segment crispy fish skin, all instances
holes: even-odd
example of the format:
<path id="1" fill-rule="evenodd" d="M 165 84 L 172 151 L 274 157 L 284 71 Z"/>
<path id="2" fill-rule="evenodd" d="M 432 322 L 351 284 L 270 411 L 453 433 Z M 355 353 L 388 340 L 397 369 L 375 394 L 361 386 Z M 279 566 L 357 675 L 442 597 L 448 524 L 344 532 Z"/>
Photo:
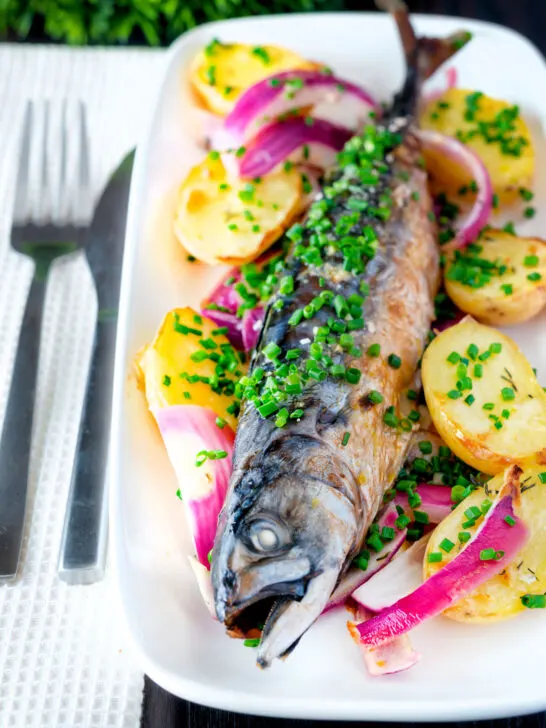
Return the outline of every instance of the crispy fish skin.
<path id="1" fill-rule="evenodd" d="M 440 282 L 436 228 L 425 174 L 420 165 L 420 146 L 412 131 L 412 109 L 416 94 L 415 67 L 411 67 L 406 84 L 385 121 L 378 125 L 379 135 L 394 141 L 378 164 L 377 183 L 362 185 L 358 171 L 346 164 L 329 179 L 319 200 L 332 199 L 327 212 L 330 240 L 334 241 L 338 225 L 358 208 L 363 211 L 345 235 L 359 236 L 364 225 L 372 226 L 377 237 L 375 252 L 363 271 L 346 271 L 346 258 L 339 245 L 325 246 L 320 264 L 303 260 L 300 247 L 308 245 L 314 231 L 306 229 L 287 260 L 287 271 L 294 279 L 294 292 L 288 296 L 278 293 L 269 306 L 250 372 L 260 369 L 272 377 L 277 366 L 266 354 L 272 343 L 281 350 L 277 360 L 283 362 L 288 349 L 301 349 L 303 362 L 311 361 L 311 345 L 318 329 L 327 327 L 333 309 L 327 304 L 296 325 L 289 323 L 295 311 L 312 304 L 325 288 L 347 300 L 370 288 L 362 307 L 363 326 L 351 332 L 353 344 L 348 350 L 334 342 L 327 349 L 333 363 L 362 372 L 357 384 L 329 375 L 321 380 L 307 379 L 302 392 L 279 404 L 304 413 L 301 418 L 289 419 L 285 426 L 276 426 L 274 417 L 263 417 L 252 402 L 245 402 L 239 421 L 234 454 L 234 470 L 213 553 L 212 575 L 218 619 L 229 627 L 248 606 L 269 597 L 277 598 L 264 627 L 258 658 L 259 666 L 268 666 L 274 658 L 287 654 L 319 615 L 340 578 L 361 548 L 386 491 L 402 465 L 410 433 L 383 420 L 389 406 L 397 412 L 401 395 L 410 384 L 423 351 L 434 313 L 433 299 Z M 350 141 L 346 150 L 373 143 L 373 135 Z M 381 356 L 373 357 L 366 353 L 371 344 L 380 344 Z M 381 217 L 376 211 L 389 198 L 390 213 Z M 374 405 L 369 396 L 373 390 L 382 393 L 383 401 Z M 401 358 L 399 367 L 388 364 L 389 353 Z M 403 44 L 410 56 L 414 50 L 406 39 Z"/>

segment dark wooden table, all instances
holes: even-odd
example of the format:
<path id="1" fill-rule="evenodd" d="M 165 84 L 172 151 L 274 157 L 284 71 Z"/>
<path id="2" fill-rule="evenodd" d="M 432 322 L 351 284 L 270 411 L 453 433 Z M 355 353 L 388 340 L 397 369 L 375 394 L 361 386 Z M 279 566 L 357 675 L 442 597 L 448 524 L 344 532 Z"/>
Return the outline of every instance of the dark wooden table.
<path id="1" fill-rule="evenodd" d="M 174 697 L 146 678 L 144 692 L 141 728 L 259 728 L 311 728 L 315 726 L 327 726 L 331 728 L 341 728 L 350 724 L 337 722 L 292 721 L 260 718 L 233 714 L 206 708 Z M 529 38 L 546 54 L 546 0 L 405 0 L 412 12 L 459 16 L 485 20 L 511 27 Z M 546 712 L 518 718 L 480 722 L 480 728 L 546 728 Z M 373 0 L 363 0 L 359 2 L 348 2 L 349 8 L 355 10 L 375 10 Z M 509 672 L 517 669 L 517 665 L 507 665 L 507 690 L 510 685 Z M 458 728 L 470 728 L 478 722 L 457 724 Z M 384 728 L 397 728 L 403 724 L 389 723 Z M 525 81 L 525 69 L 521 69 L 523 84 Z M 546 89 L 537 89 L 537 93 L 545 93 Z M 546 693 L 546 667 L 544 689 Z"/>

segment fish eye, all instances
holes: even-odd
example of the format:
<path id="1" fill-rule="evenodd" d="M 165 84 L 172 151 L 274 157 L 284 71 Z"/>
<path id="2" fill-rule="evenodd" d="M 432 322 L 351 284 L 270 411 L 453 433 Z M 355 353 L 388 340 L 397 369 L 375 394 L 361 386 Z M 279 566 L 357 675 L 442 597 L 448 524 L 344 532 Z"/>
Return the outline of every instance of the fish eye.
<path id="1" fill-rule="evenodd" d="M 282 541 L 278 531 L 277 525 L 268 521 L 260 520 L 252 523 L 249 529 L 249 536 L 250 542 L 254 550 L 258 552 L 264 553 L 273 551 L 277 549 L 282 545 Z"/>

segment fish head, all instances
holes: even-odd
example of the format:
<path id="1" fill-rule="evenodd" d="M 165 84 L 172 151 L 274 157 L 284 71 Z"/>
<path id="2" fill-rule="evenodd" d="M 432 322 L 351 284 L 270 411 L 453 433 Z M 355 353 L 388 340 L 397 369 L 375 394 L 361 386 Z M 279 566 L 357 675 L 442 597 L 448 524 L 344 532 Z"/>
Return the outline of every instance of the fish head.
<path id="1" fill-rule="evenodd" d="M 362 518 L 353 476 L 341 458 L 319 439 L 300 435 L 288 438 L 256 460 L 252 467 L 246 467 L 235 473 L 230 510 L 222 514 L 219 531 L 213 552 L 212 575 L 217 617 L 229 627 L 235 625 L 252 605 L 260 605 L 269 610 L 258 654 L 258 663 L 263 666 L 290 650 L 322 611 L 359 542 L 359 528 Z"/>

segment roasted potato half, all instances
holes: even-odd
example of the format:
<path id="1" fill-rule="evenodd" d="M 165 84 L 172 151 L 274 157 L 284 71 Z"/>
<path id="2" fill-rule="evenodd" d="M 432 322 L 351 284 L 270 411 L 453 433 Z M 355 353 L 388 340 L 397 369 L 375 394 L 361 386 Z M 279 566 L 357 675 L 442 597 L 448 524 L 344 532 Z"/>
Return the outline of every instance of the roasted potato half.
<path id="1" fill-rule="evenodd" d="M 510 325 L 523 322 L 538 314 L 546 303 L 546 242 L 537 238 L 520 238 L 500 230 L 490 230 L 464 251 L 455 251 L 446 264 L 444 278 L 445 288 L 452 301 L 463 311 L 477 318 L 480 322 L 491 325 Z"/>
<path id="2" fill-rule="evenodd" d="M 307 60 L 292 51 L 276 46 L 254 46 L 238 43 L 224 43 L 213 39 L 193 60 L 190 70 L 190 83 L 197 94 L 211 112 L 223 116 L 227 115 L 232 109 L 241 93 L 259 81 L 275 73 L 293 69 L 311 69 L 320 67 L 315 63 Z"/>
<path id="3" fill-rule="evenodd" d="M 303 186 L 301 174 L 293 167 L 272 172 L 258 181 L 244 180 L 228 173 L 219 153 L 210 153 L 204 161 L 192 169 L 181 186 L 174 229 L 179 241 L 188 252 L 205 263 L 238 265 L 256 258 L 275 242 L 301 211 L 303 198 Z"/>
<path id="4" fill-rule="evenodd" d="M 520 477 L 522 493 L 520 503 L 515 505 L 516 516 L 524 521 L 530 533 L 529 540 L 516 559 L 509 566 L 444 612 L 445 616 L 459 621 L 479 623 L 498 621 L 515 615 L 525 609 L 520 598 L 526 594 L 543 594 L 546 588 L 546 465 L 526 468 Z M 486 509 L 502 485 L 504 476 L 502 472 L 489 481 L 485 488 L 481 488 L 463 501 L 433 532 L 428 543 L 424 564 L 424 577 L 428 578 L 454 558 L 465 545 L 459 534 L 474 534 L 481 524 L 483 517 L 478 518 L 474 526 L 462 526 L 469 521 L 465 514 L 472 508 Z M 442 562 L 429 564 L 427 557 L 431 552 L 442 553 Z M 447 541 L 455 545 L 450 552 L 443 549 L 441 544 Z M 502 549 L 502 544 L 497 544 L 498 549 Z"/>
<path id="5" fill-rule="evenodd" d="M 490 174 L 494 192 L 498 195 L 500 202 L 508 203 L 517 198 L 520 189 L 530 187 L 535 167 L 535 155 L 531 134 L 517 107 L 505 101 L 492 98 L 478 92 L 452 87 L 424 108 L 420 118 L 420 124 L 422 128 L 435 130 L 446 135 L 459 138 L 479 155 Z M 466 170 L 437 153 L 426 151 L 425 156 L 428 169 L 437 184 L 450 195 L 455 195 L 464 187 L 469 188 L 471 181 Z"/>
<path id="6" fill-rule="evenodd" d="M 434 339 L 425 352 L 422 363 L 423 386 L 428 407 L 438 433 L 455 454 L 469 465 L 484 473 L 495 475 L 513 463 L 521 465 L 535 461 L 546 465 L 546 394 L 537 381 L 534 371 L 513 340 L 496 330 L 478 323 L 469 316 L 458 324 L 446 330 Z"/>
<path id="7" fill-rule="evenodd" d="M 237 423 L 236 416 L 227 410 L 235 401 L 235 396 L 214 391 L 209 383 L 201 381 L 192 381 L 195 377 L 214 378 L 217 362 L 207 358 L 201 358 L 204 352 L 216 352 L 221 356 L 226 354 L 233 359 L 237 356 L 224 335 L 217 333 L 218 327 L 213 321 L 199 314 L 189 307 L 173 309 L 165 317 L 154 340 L 140 354 L 136 362 L 137 373 L 148 403 L 149 408 L 153 411 L 173 405 L 190 404 L 210 408 L 235 431 Z M 246 367 L 238 362 L 237 370 L 242 374 Z"/>

